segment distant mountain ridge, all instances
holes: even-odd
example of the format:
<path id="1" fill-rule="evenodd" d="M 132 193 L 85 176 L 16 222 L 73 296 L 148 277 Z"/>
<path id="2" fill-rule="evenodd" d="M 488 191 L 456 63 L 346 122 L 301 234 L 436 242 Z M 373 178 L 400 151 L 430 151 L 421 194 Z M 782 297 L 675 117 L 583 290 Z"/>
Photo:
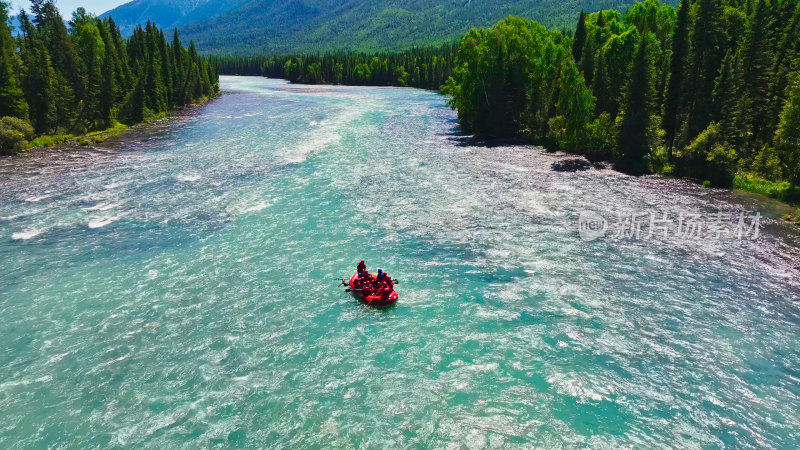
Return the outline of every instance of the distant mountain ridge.
<path id="1" fill-rule="evenodd" d="M 101 15 L 101 18 L 112 16 L 123 34 L 127 35 L 131 34 L 136 25 L 143 24 L 150 20 L 156 23 L 160 28 L 167 29 L 184 26 L 191 23 L 208 21 L 245 3 L 248 0 L 133 0 Z"/>
<path id="2" fill-rule="evenodd" d="M 194 40 L 204 52 L 232 54 L 313 52 L 331 50 L 397 50 L 421 45 L 454 42 L 472 27 L 489 26 L 510 15 L 533 19 L 551 27 L 573 26 L 581 10 L 619 9 L 624 12 L 635 0 L 136 0 L 103 14 L 113 18 L 125 33 L 137 24 L 152 20 L 162 28 L 179 27 L 184 38 Z"/>

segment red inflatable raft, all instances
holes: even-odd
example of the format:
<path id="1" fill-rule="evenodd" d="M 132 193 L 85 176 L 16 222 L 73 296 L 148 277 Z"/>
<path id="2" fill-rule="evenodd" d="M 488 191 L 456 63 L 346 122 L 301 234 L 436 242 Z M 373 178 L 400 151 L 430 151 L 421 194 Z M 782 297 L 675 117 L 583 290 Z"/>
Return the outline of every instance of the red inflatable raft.
<path id="1" fill-rule="evenodd" d="M 358 274 L 356 273 L 349 279 L 349 286 L 353 295 L 369 305 L 376 306 L 386 306 L 394 304 L 398 300 L 399 296 L 397 292 L 393 290 L 390 295 L 388 300 L 383 300 L 382 296 L 378 295 L 366 295 L 363 292 L 355 290 L 354 282 Z"/>

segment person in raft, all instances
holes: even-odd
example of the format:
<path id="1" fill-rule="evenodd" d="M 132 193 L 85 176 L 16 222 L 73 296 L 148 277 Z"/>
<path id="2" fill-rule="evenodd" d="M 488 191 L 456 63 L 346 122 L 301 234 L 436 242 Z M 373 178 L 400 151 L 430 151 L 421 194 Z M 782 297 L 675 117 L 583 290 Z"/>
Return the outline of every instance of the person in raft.
<path id="1" fill-rule="evenodd" d="M 361 260 L 357 266 L 358 279 L 365 275 L 364 274 L 368 273 L 366 267 L 365 261 Z"/>

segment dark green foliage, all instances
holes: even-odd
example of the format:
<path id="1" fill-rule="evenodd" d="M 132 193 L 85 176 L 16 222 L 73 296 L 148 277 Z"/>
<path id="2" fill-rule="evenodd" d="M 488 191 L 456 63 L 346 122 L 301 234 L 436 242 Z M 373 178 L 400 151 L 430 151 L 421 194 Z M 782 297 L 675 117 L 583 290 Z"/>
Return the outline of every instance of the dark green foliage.
<path id="1" fill-rule="evenodd" d="M 770 29 L 775 26 L 773 15 L 773 6 L 769 0 L 760 0 L 757 5 L 747 33 L 746 39 L 742 49 L 742 71 L 741 75 L 743 92 L 739 108 L 738 125 L 742 132 L 753 136 L 745 144 L 745 155 L 750 156 L 768 142 L 771 136 L 770 130 L 774 132 L 774 126 L 769 126 L 767 120 L 769 112 L 768 105 L 768 98 L 772 76 L 771 72 L 776 43 Z"/>
<path id="2" fill-rule="evenodd" d="M 736 102 L 740 97 L 740 87 L 739 66 L 733 50 L 729 49 L 723 61 L 722 66 L 713 91 L 713 102 L 715 106 L 715 115 L 714 120 L 721 124 L 721 128 L 720 132 L 723 139 L 730 144 L 737 144 L 740 140 L 741 133 L 737 127 Z"/>
<path id="3" fill-rule="evenodd" d="M 624 16 L 613 10 L 581 15 L 574 41 L 559 32 L 548 32 L 538 24 L 508 18 L 489 30 L 470 30 L 459 43 L 453 76 L 445 86 L 452 106 L 457 109 L 462 127 L 472 132 L 494 135 L 525 135 L 536 141 L 546 137 L 559 148 L 580 152 L 591 158 L 611 157 L 619 169 L 636 173 L 652 170 L 667 170 L 682 175 L 710 180 L 714 185 L 729 185 L 737 171 L 800 184 L 800 41 L 800 2 L 796 0 L 756 0 L 742 4 L 726 0 L 685 0 L 677 10 L 656 0 L 636 3 Z M 577 64 L 584 77 L 579 84 L 570 68 Z M 512 52 L 524 58 L 510 58 Z"/>
<path id="4" fill-rule="evenodd" d="M 388 51 L 403 51 L 410 48 L 447 44 L 457 41 L 469 28 L 489 26 L 510 15 L 535 20 L 553 29 L 568 28 L 573 30 L 580 10 L 615 9 L 623 12 L 634 4 L 633 0 L 338 0 L 229 0 L 221 1 L 199 0 L 138 0 L 109 11 L 106 15 L 115 19 L 126 35 L 130 35 L 136 24 L 151 20 L 164 29 L 179 28 L 184 35 L 193 40 L 203 49 L 218 54 L 246 55 L 254 53 L 272 55 L 345 51 L 369 53 Z"/>
<path id="5" fill-rule="evenodd" d="M 0 116 L 8 116 L 20 118 L 27 118 L 28 108 L 19 80 L 19 73 L 21 65 L 21 61 L 16 51 L 16 44 L 12 38 L 8 21 L 8 5 L 0 0 Z"/>
<path id="6" fill-rule="evenodd" d="M 651 116 L 651 101 L 653 92 L 652 75 L 652 55 L 647 34 L 643 34 L 637 46 L 637 51 L 632 65 L 632 69 L 627 91 L 625 95 L 625 103 L 618 137 L 616 161 L 617 167 L 625 171 L 635 173 L 642 173 L 648 170 L 645 160 L 650 151 L 647 133 Z"/>
<path id="7" fill-rule="evenodd" d="M 696 0 L 693 12 L 694 17 L 693 24 L 690 34 L 690 49 L 688 61 L 689 76 L 687 78 L 690 88 L 686 97 L 688 113 L 688 117 L 686 121 L 686 136 L 694 136 L 707 127 L 712 120 L 714 115 L 713 92 L 714 86 L 724 53 L 722 46 L 724 42 L 723 30 L 720 23 L 722 12 L 721 0 Z"/>
<path id="8" fill-rule="evenodd" d="M 14 39 L 7 24 L 8 18 L 6 4 L 0 4 L 0 115 L 28 119 L 37 134 L 54 133 L 78 133 L 110 127 L 115 120 L 133 123 L 163 114 L 171 109 L 215 95 L 218 91 L 217 71 L 206 59 L 199 56 L 195 50 L 187 51 L 182 46 L 176 32 L 170 47 L 162 32 L 149 22 L 145 28 L 138 27 L 129 41 L 125 42 L 112 19 L 100 20 L 80 8 L 74 12 L 68 28 L 53 3 L 42 0 L 34 0 L 32 4 L 33 20 L 23 11 L 19 17 L 20 27 L 18 38 Z"/>
<path id="9" fill-rule="evenodd" d="M 778 156 L 782 166 L 782 170 L 786 178 L 795 185 L 800 185 L 800 72 L 795 75 L 794 85 L 790 90 L 790 95 L 781 114 L 780 122 L 778 125 L 774 144 L 778 152 Z"/>
<path id="10" fill-rule="evenodd" d="M 393 86 L 407 86 L 428 89 L 439 89 L 452 74 L 456 50 L 452 44 L 436 48 L 432 47 L 419 48 L 404 52 L 382 52 L 370 54 L 345 52 L 335 53 L 273 56 L 210 56 L 208 60 L 224 74 L 256 75 L 288 79 L 293 82 L 311 84 L 331 84 Z"/>
<path id="11" fill-rule="evenodd" d="M 572 48 L 572 53 L 574 61 L 579 65 L 583 51 L 586 40 L 586 36 L 585 15 L 584 11 L 581 11 L 578 23 L 574 37 Z"/>
<path id="12" fill-rule="evenodd" d="M 30 121 L 37 134 L 46 132 L 55 125 L 58 118 L 58 99 L 56 89 L 61 88 L 64 94 L 71 92 L 71 88 L 65 84 L 59 84 L 52 66 L 49 54 L 43 42 L 38 36 L 38 31 L 30 21 L 23 11 L 18 17 L 25 37 L 21 39 L 20 45 L 23 63 L 21 73 L 22 85 L 29 108 Z"/>
<path id="13" fill-rule="evenodd" d="M 690 20 L 689 15 L 690 4 L 688 0 L 683 0 L 678 6 L 677 22 L 672 42 L 672 51 L 668 81 L 664 101 L 662 121 L 662 126 L 665 132 L 665 137 L 667 144 L 667 157 L 671 160 L 671 153 L 674 143 L 674 139 L 679 125 L 678 118 L 682 105 L 684 105 L 686 84 L 683 78 L 687 56 Z"/>

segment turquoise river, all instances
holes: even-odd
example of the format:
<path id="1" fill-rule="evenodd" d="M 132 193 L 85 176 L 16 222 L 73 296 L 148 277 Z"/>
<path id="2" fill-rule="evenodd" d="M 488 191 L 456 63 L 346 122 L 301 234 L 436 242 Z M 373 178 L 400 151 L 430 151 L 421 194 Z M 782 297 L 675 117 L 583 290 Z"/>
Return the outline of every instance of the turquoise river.
<path id="1" fill-rule="evenodd" d="M 222 77 L 223 96 L 171 120 L 148 125 L 90 148 L 34 152 L 0 162 L 0 448 L 459 448 L 543 447 L 548 448 L 799 448 L 800 435 L 800 232 L 780 219 L 783 207 L 767 200 L 655 176 L 632 178 L 602 167 L 565 171 L 575 157 L 524 146 L 489 146 L 459 134 L 455 115 L 437 93 L 411 89 L 302 86 L 264 78 Z M 761 214 L 759 235 L 688 237 L 659 233 L 635 238 L 608 234 L 592 241 L 581 239 L 578 219 L 584 210 L 621 217 L 644 211 L 706 218 Z M 400 279 L 398 305 L 380 310 L 359 303 L 333 280 L 352 274 L 359 259 Z"/>

